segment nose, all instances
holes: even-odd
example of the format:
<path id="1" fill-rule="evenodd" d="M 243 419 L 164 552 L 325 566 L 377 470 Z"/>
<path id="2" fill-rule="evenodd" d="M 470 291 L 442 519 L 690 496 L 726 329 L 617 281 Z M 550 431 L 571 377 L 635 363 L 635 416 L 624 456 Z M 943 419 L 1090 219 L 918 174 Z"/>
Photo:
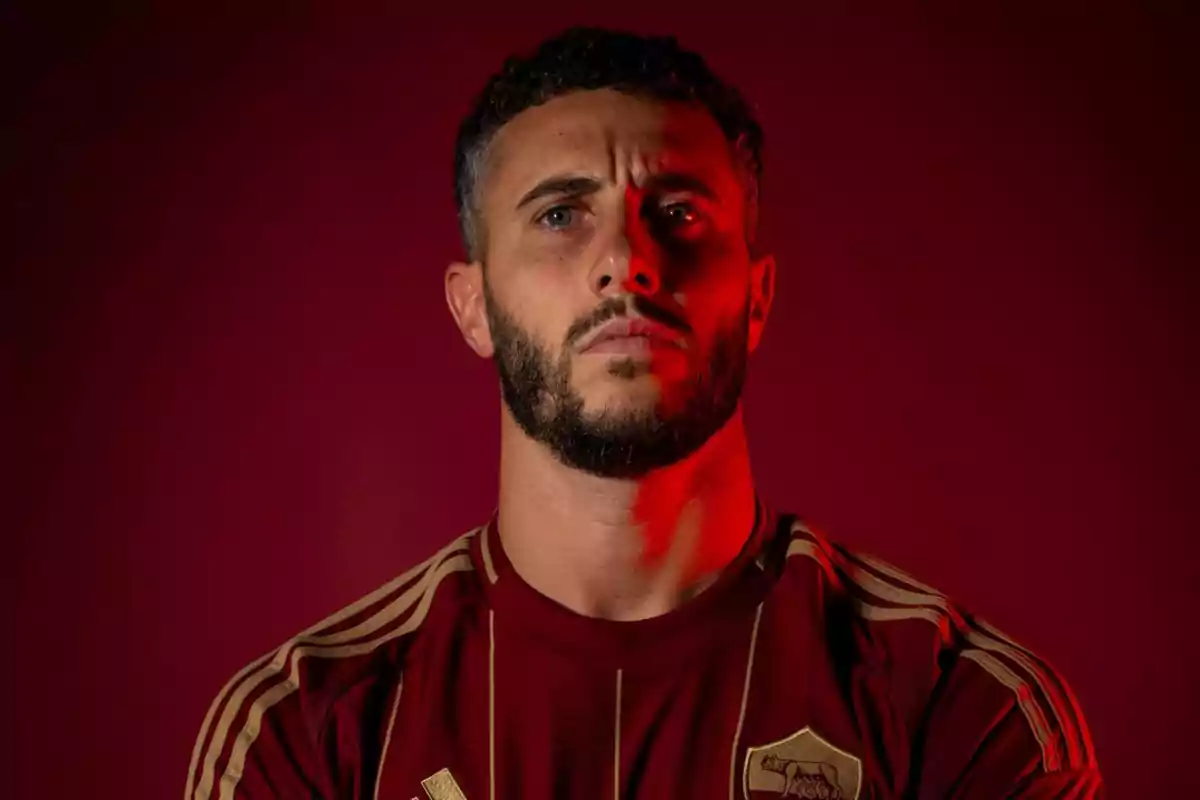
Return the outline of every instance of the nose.
<path id="1" fill-rule="evenodd" d="M 661 288 L 661 266 L 656 244 L 636 210 L 636 204 L 626 203 L 635 210 L 626 214 L 624 224 L 612 232 L 606 250 L 596 262 L 589 276 L 590 287 L 598 296 L 605 297 L 623 294 L 638 294 L 649 297 L 658 293 Z"/>

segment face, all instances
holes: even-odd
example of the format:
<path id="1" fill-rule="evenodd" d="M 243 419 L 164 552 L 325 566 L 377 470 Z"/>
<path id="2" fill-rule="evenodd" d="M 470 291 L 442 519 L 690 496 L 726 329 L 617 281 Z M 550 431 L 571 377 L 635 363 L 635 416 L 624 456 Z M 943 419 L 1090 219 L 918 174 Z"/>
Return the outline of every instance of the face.
<path id="1" fill-rule="evenodd" d="M 751 259 L 746 242 L 746 188 L 721 129 L 703 109 L 651 101 L 603 90 L 573 93 L 525 111 L 502 128 L 490 146 L 478 200 L 485 238 L 483 262 L 452 265 L 447 272 L 447 298 L 465 337 L 477 352 L 495 361 L 507 410 L 523 431 L 571 467 L 607 477 L 636 477 L 688 457 L 725 424 L 737 409 L 749 354 L 756 345 L 770 304 L 774 264 L 769 258 Z"/>

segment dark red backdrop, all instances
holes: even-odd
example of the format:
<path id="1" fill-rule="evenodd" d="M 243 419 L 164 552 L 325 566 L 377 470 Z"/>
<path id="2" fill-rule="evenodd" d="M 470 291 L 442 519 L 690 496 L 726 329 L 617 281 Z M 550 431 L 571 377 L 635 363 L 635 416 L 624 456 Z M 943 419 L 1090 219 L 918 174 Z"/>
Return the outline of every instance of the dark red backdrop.
<path id="1" fill-rule="evenodd" d="M 1043 654 L 1070 677 L 1088 713 L 1114 797 L 1183 796 L 1192 784 L 1197 552 L 1184 506 L 1197 481 L 1194 368 L 1182 225 L 1195 210 L 1195 125 L 1185 103 L 1183 18 L 1130 13 L 859 19 L 613 14 L 580 18 L 571 3 L 481 17 L 453 2 L 443 12 L 334 25 L 226 19 L 220 26 L 138 16 L 26 26 L 6 11 L 22 45 L 13 75 L 21 80 L 5 187 L 12 195 L 4 358 L 14 368 L 16 521 L 8 538 L 9 687 L 6 759 L 17 797 L 176 797 L 207 702 L 236 668 L 484 518 L 493 506 L 498 399 L 490 366 L 468 354 L 443 307 L 442 266 L 458 253 L 450 189 L 451 137 L 471 95 L 504 55 L 576 20 L 676 33 L 749 94 L 767 130 L 766 230 L 780 263 L 779 298 L 745 398 L 757 476 L 765 496 L 944 589 Z"/>

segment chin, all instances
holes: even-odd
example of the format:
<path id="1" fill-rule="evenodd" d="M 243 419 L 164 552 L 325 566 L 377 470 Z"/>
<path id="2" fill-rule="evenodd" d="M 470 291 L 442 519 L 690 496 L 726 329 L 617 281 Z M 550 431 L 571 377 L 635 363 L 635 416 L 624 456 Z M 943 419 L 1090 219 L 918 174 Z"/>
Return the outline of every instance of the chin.
<path id="1" fill-rule="evenodd" d="M 662 399 L 662 384 L 658 378 L 648 373 L 630 378 L 609 378 L 604 386 L 592 386 L 583 392 L 585 413 L 596 415 L 609 411 L 619 410 L 623 411 L 654 410 Z"/>

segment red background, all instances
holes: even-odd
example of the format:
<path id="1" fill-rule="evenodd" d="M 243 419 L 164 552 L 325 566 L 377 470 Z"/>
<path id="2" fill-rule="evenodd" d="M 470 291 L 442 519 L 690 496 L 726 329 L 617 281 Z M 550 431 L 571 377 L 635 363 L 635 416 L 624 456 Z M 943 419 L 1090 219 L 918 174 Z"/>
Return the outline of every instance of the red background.
<path id="1" fill-rule="evenodd" d="M 450 2 L 443 10 L 330 25 L 299 18 L 189 22 L 134 13 L 35 24 L 8 10 L 19 84 L 5 182 L 10 199 L 4 355 L 16 404 L 5 605 L 16 612 L 9 638 L 6 770 L 17 797 L 177 796 L 206 704 L 235 669 L 485 518 L 494 503 L 498 396 L 491 365 L 468 354 L 443 306 L 442 267 L 459 253 L 451 196 L 452 137 L 472 95 L 504 56 L 571 22 L 596 21 L 679 35 L 750 96 L 768 133 L 764 231 L 780 262 L 779 296 L 745 396 L 756 476 L 767 498 L 946 591 L 1062 668 L 1086 708 L 1113 797 L 1185 796 L 1193 785 L 1197 576 L 1188 491 L 1197 488 L 1196 369 L 1183 224 L 1196 218 L 1196 129 L 1183 80 L 1186 22 L 1180 15 L 1124 12 L 952 13 L 908 17 L 750 16 L 742 6 L 708 19 L 663 12 L 580 16 L 572 3 L 478 13 Z"/>

